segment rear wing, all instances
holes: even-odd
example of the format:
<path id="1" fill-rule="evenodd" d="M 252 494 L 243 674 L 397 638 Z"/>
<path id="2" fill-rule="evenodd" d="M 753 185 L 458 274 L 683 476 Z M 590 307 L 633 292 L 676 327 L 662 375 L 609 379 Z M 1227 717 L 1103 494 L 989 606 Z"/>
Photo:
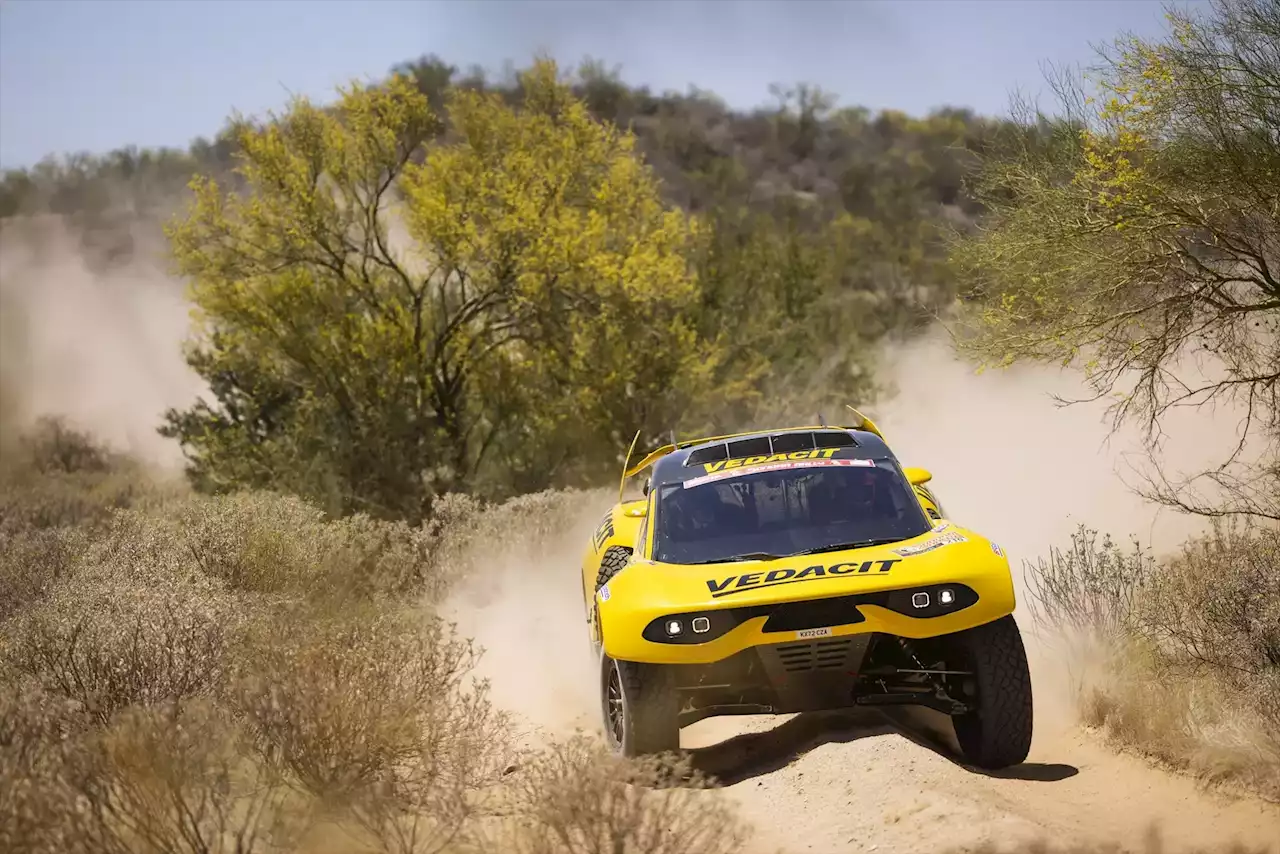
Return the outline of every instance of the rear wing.
<path id="1" fill-rule="evenodd" d="M 681 449 L 706 443 L 753 435 L 762 431 L 750 431 L 716 436 L 695 438 L 671 443 L 662 446 L 652 451 L 635 463 L 630 462 L 640 435 L 638 430 L 628 451 L 620 483 L 619 494 L 619 501 L 621 501 L 628 480 L 649 468 L 658 460 L 667 455 Z M 776 432 L 785 432 L 793 430 L 848 429 L 871 432 L 883 440 L 884 436 L 874 422 L 853 407 L 845 405 L 853 416 L 850 424 L 829 425 L 820 417 L 821 424 L 782 428 Z"/>

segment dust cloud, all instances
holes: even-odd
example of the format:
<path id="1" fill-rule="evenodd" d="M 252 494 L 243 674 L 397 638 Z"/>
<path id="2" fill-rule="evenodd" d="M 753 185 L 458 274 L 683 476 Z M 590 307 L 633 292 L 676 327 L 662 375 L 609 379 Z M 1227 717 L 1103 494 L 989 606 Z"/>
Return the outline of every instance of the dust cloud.
<path id="1" fill-rule="evenodd" d="M 1204 528 L 1196 518 L 1156 506 L 1136 494 L 1131 487 L 1145 460 L 1139 429 L 1129 426 L 1112 433 L 1105 400 L 1062 406 L 1052 398 L 1079 399 L 1089 394 L 1078 372 L 1029 365 L 980 373 L 955 357 L 942 334 L 890 350 L 884 363 L 898 394 L 880 406 L 867 409 L 905 465 L 919 465 L 934 473 L 932 487 L 953 519 L 1001 543 L 1015 565 L 1043 554 L 1050 545 L 1063 546 L 1081 522 L 1123 542 L 1132 535 L 1162 553 Z M 1235 441 L 1235 421 L 1229 411 L 1180 410 L 1166 422 L 1168 438 L 1161 455 L 1177 470 L 1194 470 L 1224 458 Z"/>
<path id="2" fill-rule="evenodd" d="M 598 731 L 600 715 L 596 686 L 597 666 L 589 641 L 581 581 L 581 565 L 593 529 L 616 498 L 616 491 L 595 490 L 583 494 L 550 493 L 542 516 L 503 524 L 499 508 L 493 533 L 466 556 L 469 570 L 441 609 L 463 635 L 473 638 L 484 651 L 476 675 L 489 681 L 492 701 L 499 707 L 515 715 L 519 738 L 528 745 L 543 744 L 579 731 Z"/>
<path id="3" fill-rule="evenodd" d="M 0 342 L 0 363 L 6 423 L 18 426 L 44 415 L 59 415 L 112 446 L 160 468 L 175 468 L 183 461 L 178 444 L 157 434 L 165 408 L 187 406 L 208 388 L 183 360 L 182 342 L 189 328 L 189 310 L 181 283 L 167 274 L 162 241 L 153 224 L 119 225 L 127 230 L 124 252 L 111 258 L 92 252 L 78 232 L 59 216 L 45 216 L 9 220 L 0 231 L 0 304 L 5 314 Z"/>

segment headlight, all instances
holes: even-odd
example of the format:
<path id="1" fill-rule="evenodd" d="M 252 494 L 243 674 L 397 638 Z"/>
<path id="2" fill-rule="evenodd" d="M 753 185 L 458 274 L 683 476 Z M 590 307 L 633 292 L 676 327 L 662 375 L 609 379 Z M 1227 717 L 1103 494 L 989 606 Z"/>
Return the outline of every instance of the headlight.
<path id="1" fill-rule="evenodd" d="M 878 601 L 868 599 L 867 604 L 878 604 L 905 616 L 916 618 L 931 618 L 958 612 L 976 604 L 979 597 L 973 589 L 964 584 L 950 583 L 903 589 L 876 595 Z"/>
<path id="2" fill-rule="evenodd" d="M 667 614 L 653 619 L 642 632 L 642 636 L 650 642 L 666 644 L 700 644 L 712 642 L 732 630 L 740 624 L 740 616 L 733 609 Z"/>

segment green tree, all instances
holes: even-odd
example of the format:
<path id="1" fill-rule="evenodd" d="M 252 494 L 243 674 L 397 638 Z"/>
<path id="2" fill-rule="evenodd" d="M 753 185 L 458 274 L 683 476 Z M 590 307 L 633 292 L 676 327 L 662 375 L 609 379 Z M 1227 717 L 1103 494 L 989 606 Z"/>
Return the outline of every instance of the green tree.
<path id="1" fill-rule="evenodd" d="M 1170 13 L 1171 32 L 1162 40 L 1125 39 L 1105 53 L 1092 98 L 1080 86 L 1064 87 L 1065 116 L 1035 116 L 1038 133 L 1018 132 L 1016 144 L 987 162 L 977 189 L 992 213 L 983 230 L 958 244 L 954 257 L 975 307 L 964 345 L 992 365 L 1033 359 L 1082 365 L 1098 397 L 1113 396 L 1116 424 L 1133 419 L 1147 426 L 1155 466 L 1142 489 L 1152 498 L 1185 510 L 1213 515 L 1234 513 L 1280 519 L 1280 50 L 1280 6 L 1270 0 L 1218 0 L 1207 17 Z M 1240 445 L 1218 468 L 1200 473 L 1166 473 L 1158 453 L 1161 424 L 1171 409 L 1230 401 L 1244 409 Z"/>
<path id="2" fill-rule="evenodd" d="M 440 492 L 473 490 L 491 495 L 595 476 L 604 465 L 611 471 L 636 428 L 655 435 L 692 417 L 691 400 L 709 401 L 716 359 L 686 318 L 699 290 L 685 256 L 696 224 L 664 205 L 630 135 L 594 120 L 557 78 L 555 64 L 540 62 L 523 76 L 524 104 L 512 108 L 497 94 L 454 89 L 447 102 L 452 137 L 434 144 L 440 123 L 413 81 L 400 76 L 381 86 L 348 88 L 332 110 L 296 100 L 284 115 L 260 127 L 242 124 L 238 140 L 245 193 L 224 192 L 212 179 L 196 180 L 193 208 L 169 231 L 179 268 L 190 279 L 199 328 L 188 361 L 210 383 L 216 403 L 168 413 L 164 432 L 182 440 L 196 485 L 213 490 L 245 485 L 281 488 L 317 497 L 332 509 L 420 519 Z"/>

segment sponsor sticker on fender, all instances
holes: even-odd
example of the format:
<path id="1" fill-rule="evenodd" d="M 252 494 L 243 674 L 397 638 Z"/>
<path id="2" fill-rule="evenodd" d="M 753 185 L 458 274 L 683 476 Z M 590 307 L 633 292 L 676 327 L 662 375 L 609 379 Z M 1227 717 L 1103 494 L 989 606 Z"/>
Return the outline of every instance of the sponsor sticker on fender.
<path id="1" fill-rule="evenodd" d="M 721 470 L 685 481 L 684 488 L 689 488 L 715 481 L 739 476 L 743 474 L 816 467 L 854 467 L 875 468 L 875 461 L 868 459 L 805 459 L 803 460 L 745 465 L 728 469 Z"/>
<path id="2" fill-rule="evenodd" d="M 955 531 L 948 532 L 939 534 L 920 544 L 893 549 L 893 552 L 901 557 L 910 557 L 925 553 L 953 544 L 966 542 L 967 538 Z"/>
<path id="3" fill-rule="evenodd" d="M 611 596 L 608 585 L 606 584 L 600 588 L 599 593 L 599 597 L 601 602 L 605 602 L 609 600 Z"/>

